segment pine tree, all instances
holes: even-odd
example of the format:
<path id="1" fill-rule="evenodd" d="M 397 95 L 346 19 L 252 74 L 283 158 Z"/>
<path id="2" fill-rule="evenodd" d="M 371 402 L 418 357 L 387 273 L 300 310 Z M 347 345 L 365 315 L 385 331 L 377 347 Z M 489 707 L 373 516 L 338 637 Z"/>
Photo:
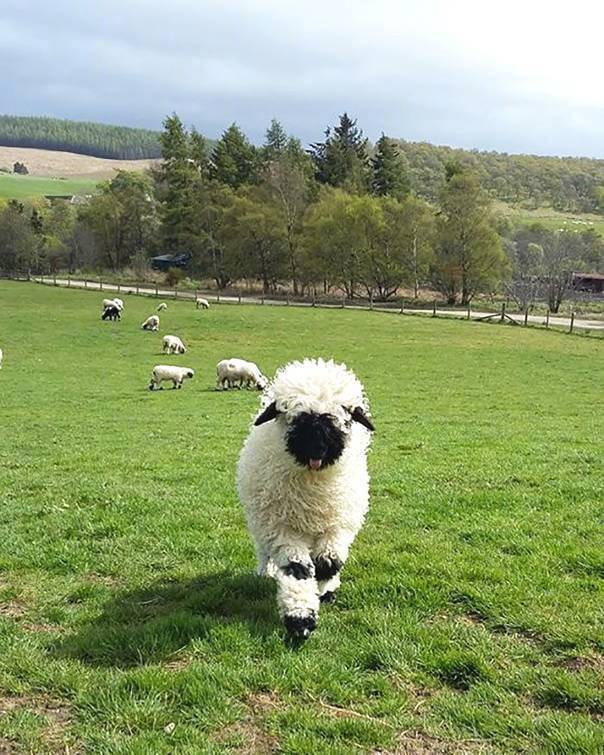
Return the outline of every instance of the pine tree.
<path id="1" fill-rule="evenodd" d="M 242 185 L 255 183 L 257 170 L 257 150 L 249 141 L 238 126 L 234 122 L 223 134 L 212 152 L 210 174 L 212 178 L 233 188 L 237 188 Z"/>
<path id="2" fill-rule="evenodd" d="M 363 137 L 363 132 L 357 125 L 357 121 L 350 118 L 346 112 L 339 119 L 338 125 L 334 127 L 333 132 L 329 127 L 325 133 L 325 141 L 312 144 L 309 151 L 315 163 L 315 174 L 318 181 L 336 187 L 343 188 L 354 193 L 363 193 L 368 190 L 370 182 L 370 166 L 367 145 L 367 139 Z"/>
<path id="3" fill-rule="evenodd" d="M 395 143 L 383 134 L 376 144 L 376 152 L 372 161 L 373 175 L 372 187 L 374 195 L 381 196 L 389 196 L 401 200 L 409 194 L 410 188 L 406 158 L 398 149 Z"/>
<path id="4" fill-rule="evenodd" d="M 271 162 L 281 155 L 287 146 L 288 142 L 288 137 L 286 132 L 280 122 L 273 118 L 270 125 L 265 134 L 265 141 L 262 148 L 263 158 L 265 162 Z"/>

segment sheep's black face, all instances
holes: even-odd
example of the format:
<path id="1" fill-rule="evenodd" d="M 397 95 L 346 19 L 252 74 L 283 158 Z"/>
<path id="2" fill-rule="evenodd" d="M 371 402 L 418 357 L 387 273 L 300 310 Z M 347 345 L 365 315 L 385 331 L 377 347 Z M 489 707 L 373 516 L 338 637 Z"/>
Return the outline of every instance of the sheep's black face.
<path id="1" fill-rule="evenodd" d="M 338 460 L 344 450 L 346 437 L 344 432 L 336 425 L 333 416 L 326 414 L 308 413 L 304 412 L 297 416 L 288 428 L 286 439 L 287 450 L 296 460 L 301 465 L 316 470 L 331 465 Z"/>

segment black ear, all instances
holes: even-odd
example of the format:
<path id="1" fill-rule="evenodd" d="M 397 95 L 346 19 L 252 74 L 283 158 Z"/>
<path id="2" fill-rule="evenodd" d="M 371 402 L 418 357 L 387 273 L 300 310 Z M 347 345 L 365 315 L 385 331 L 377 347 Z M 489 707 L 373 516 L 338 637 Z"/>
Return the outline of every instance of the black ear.
<path id="1" fill-rule="evenodd" d="M 351 416 L 354 421 L 358 422 L 371 431 L 375 430 L 374 426 L 370 419 L 366 415 L 364 410 L 359 405 L 351 412 Z"/>
<path id="2" fill-rule="evenodd" d="M 276 418 L 279 413 L 276 407 L 276 402 L 273 401 L 256 419 L 253 425 L 258 426 Z"/>

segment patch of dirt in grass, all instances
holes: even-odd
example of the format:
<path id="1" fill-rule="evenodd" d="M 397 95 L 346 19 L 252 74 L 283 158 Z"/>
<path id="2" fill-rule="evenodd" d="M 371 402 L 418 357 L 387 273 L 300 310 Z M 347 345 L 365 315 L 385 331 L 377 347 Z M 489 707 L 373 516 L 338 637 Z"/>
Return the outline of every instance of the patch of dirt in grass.
<path id="1" fill-rule="evenodd" d="M 472 740 L 467 740 L 460 742 L 447 741 L 418 730 L 410 730 L 402 733 L 394 750 L 374 750 L 371 755 L 462 755 L 466 753 L 484 753 L 493 752 L 486 743 Z"/>
<path id="2" fill-rule="evenodd" d="M 25 613 L 25 607 L 20 602 L 12 600 L 4 603 L 0 603 L 0 617 L 14 618 L 18 618 L 22 617 Z"/>
<path id="3" fill-rule="evenodd" d="M 111 575 L 102 575 L 94 572 L 86 575 L 86 580 L 92 584 L 101 585 L 114 588 L 119 586 L 122 584 L 118 578 Z"/>
<path id="4" fill-rule="evenodd" d="M 585 670 L 592 670 L 604 674 L 604 656 L 600 655 L 593 655 L 595 656 L 564 658 L 557 661 L 556 665 L 569 671 L 579 672 Z"/>
<path id="5" fill-rule="evenodd" d="M 0 715 L 19 709 L 24 709 L 45 719 L 46 723 L 43 734 L 44 741 L 51 747 L 55 747 L 62 752 L 66 750 L 63 744 L 65 731 L 71 719 L 71 708 L 63 702 L 44 696 L 36 697 L 24 695 L 0 697 Z M 9 753 L 22 751 L 9 742 L 11 749 L 5 750 Z M 5 754 L 4 741 L 0 739 L 0 753 Z M 68 751 L 73 755 L 80 750 L 70 748 Z"/>
<path id="6" fill-rule="evenodd" d="M 246 702 L 248 713 L 243 720 L 238 721 L 225 727 L 215 737 L 215 741 L 230 746 L 240 755 L 270 755 L 278 751 L 278 740 L 261 726 L 261 720 L 269 711 L 277 709 L 280 705 L 277 697 L 274 693 L 261 692 L 251 694 Z"/>

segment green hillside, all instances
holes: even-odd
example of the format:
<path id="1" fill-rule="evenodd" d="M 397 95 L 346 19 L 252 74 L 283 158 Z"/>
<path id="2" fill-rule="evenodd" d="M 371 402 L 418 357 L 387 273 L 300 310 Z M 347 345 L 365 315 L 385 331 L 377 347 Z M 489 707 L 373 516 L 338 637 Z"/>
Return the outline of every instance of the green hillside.
<path id="1" fill-rule="evenodd" d="M 155 158 L 162 156 L 158 132 L 147 129 L 134 128 L 90 122 L 84 122 L 42 117 L 27 117 L 7 115 L 0 115 L 0 146 L 27 147 L 65 151 L 113 159 L 132 159 Z"/>
<path id="2" fill-rule="evenodd" d="M 90 194 L 96 191 L 97 181 L 90 179 L 64 179 L 30 176 L 22 176 L 11 174 L 0 173 L 0 198 L 17 199 L 22 199 L 39 196 L 57 196 L 79 194 Z"/>

